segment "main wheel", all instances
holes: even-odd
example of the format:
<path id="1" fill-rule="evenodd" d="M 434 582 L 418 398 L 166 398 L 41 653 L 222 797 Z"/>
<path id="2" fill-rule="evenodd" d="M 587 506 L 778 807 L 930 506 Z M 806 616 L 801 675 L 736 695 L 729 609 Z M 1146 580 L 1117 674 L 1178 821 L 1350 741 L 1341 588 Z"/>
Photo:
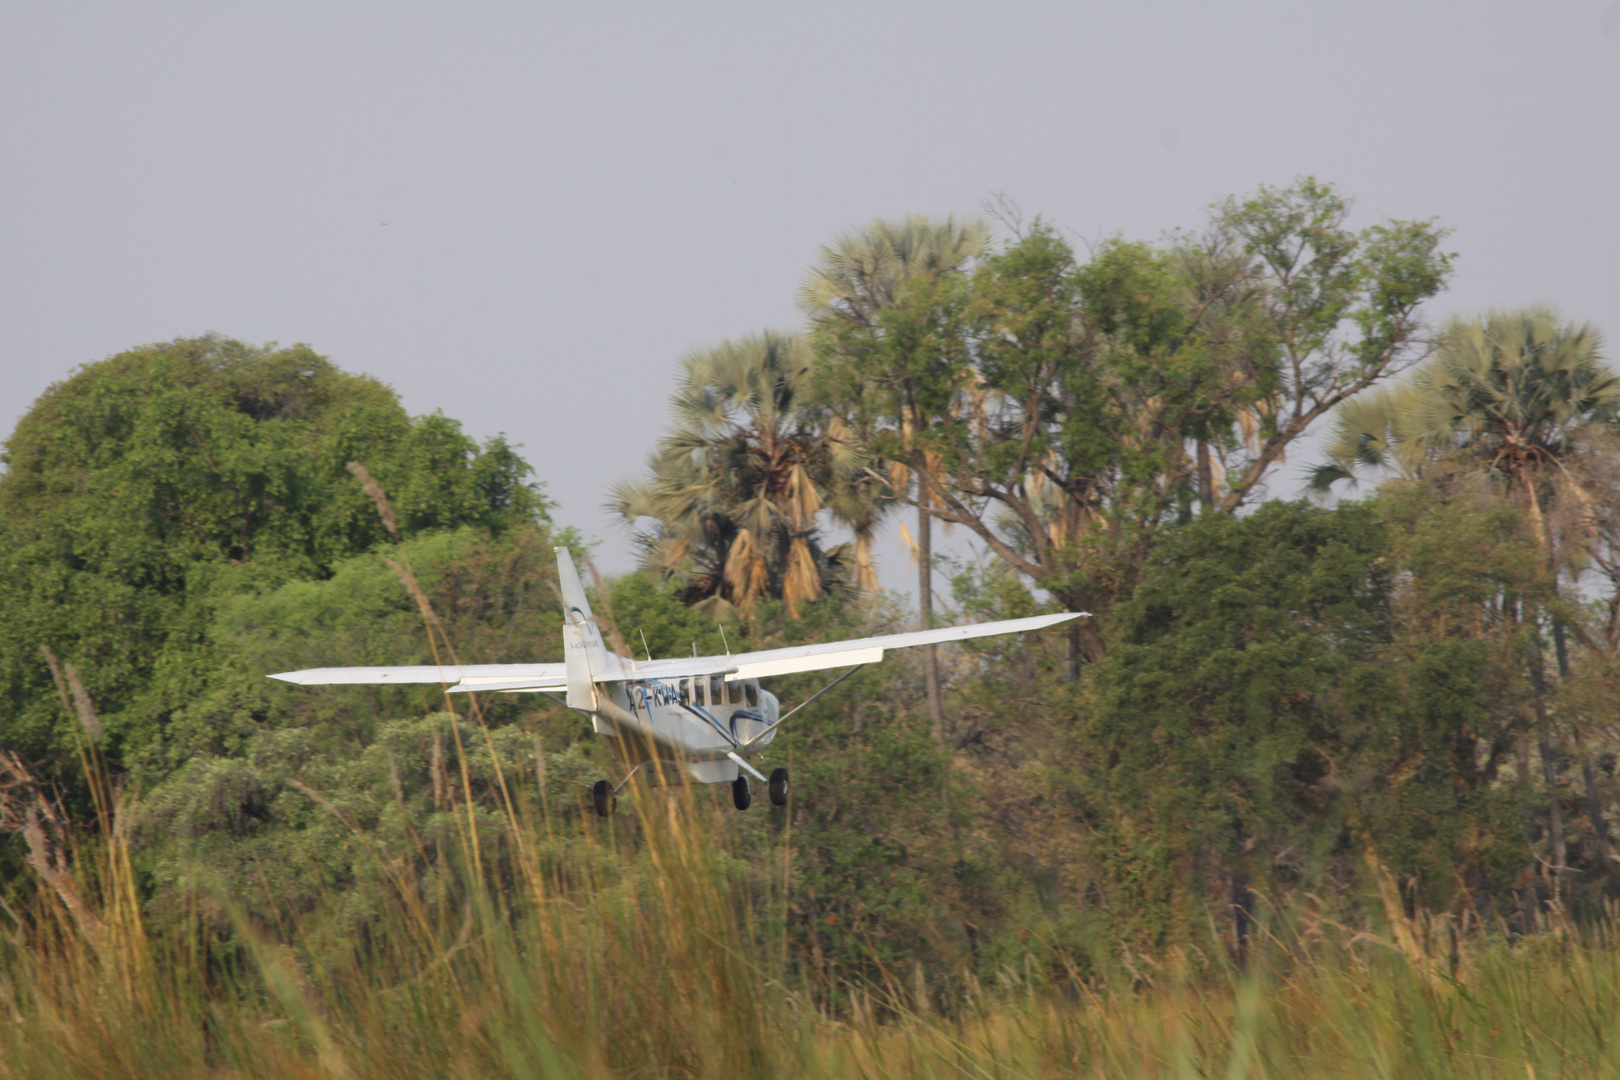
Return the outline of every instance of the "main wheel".
<path id="1" fill-rule="evenodd" d="M 609 816 L 615 811 L 617 799 L 611 784 L 605 780 L 599 780 L 592 786 L 592 803 L 597 814 L 603 817 Z"/>
<path id="2" fill-rule="evenodd" d="M 769 799 L 774 806 L 784 806 L 788 803 L 789 787 L 789 776 L 787 768 L 778 768 L 772 771 L 768 784 Z"/>
<path id="3" fill-rule="evenodd" d="M 734 804 L 737 810 L 745 810 L 749 808 L 752 800 L 751 789 L 746 775 L 739 775 L 732 783 L 732 791 Z"/>

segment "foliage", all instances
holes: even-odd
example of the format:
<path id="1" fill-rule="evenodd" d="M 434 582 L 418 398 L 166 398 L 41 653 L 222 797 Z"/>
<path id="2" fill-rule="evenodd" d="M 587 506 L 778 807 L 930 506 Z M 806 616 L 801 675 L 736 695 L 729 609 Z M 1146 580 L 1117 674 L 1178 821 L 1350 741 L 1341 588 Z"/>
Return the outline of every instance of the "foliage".
<path id="1" fill-rule="evenodd" d="M 1559 597 L 1558 577 L 1577 572 L 1590 562 L 1603 568 L 1608 556 L 1605 502 L 1613 496 L 1611 435 L 1620 405 L 1620 377 L 1601 360 L 1602 338 L 1594 328 L 1562 323 L 1550 308 L 1493 313 L 1481 320 L 1451 320 L 1436 355 L 1419 368 L 1410 382 L 1352 400 L 1341 406 L 1327 464 L 1318 467 L 1313 480 L 1320 489 L 1353 475 L 1356 468 L 1392 469 L 1433 482 L 1462 479 L 1523 510 L 1532 543 L 1553 577 L 1544 595 L 1523 596 L 1523 620 L 1535 632 L 1524 658 L 1533 688 L 1536 739 L 1548 791 L 1545 825 L 1554 880 L 1562 879 L 1570 854 L 1559 780 L 1570 741 L 1581 759 L 1585 815 L 1591 828 L 1589 860 L 1614 873 L 1601 793 L 1584 734 L 1608 709 L 1577 704 L 1579 692 L 1550 704 L 1547 683 L 1572 679 L 1566 632 L 1571 621 L 1593 656 L 1592 674 L 1609 666 L 1612 654 Z M 1550 673 L 1539 629 L 1550 621 L 1557 673 Z M 1520 747 L 1520 776 L 1528 771 L 1528 748 Z"/>
<path id="2" fill-rule="evenodd" d="M 1285 1075 L 1295 1077 L 1611 1076 L 1620 1064 L 1611 1034 L 1620 1019 L 1620 951 L 1612 918 L 1591 931 L 1506 945 L 1482 935 L 1478 924 L 1408 916 L 1395 904 L 1381 935 L 1346 935 L 1310 907 L 1266 913 L 1266 933 L 1244 967 L 1202 963 L 1195 948 L 1135 960 L 1112 977 L 1081 977 L 1034 939 L 985 981 L 965 974 L 931 985 L 892 968 L 881 982 L 852 986 L 837 1016 L 811 1007 L 818 985 L 782 967 L 769 924 L 738 917 L 740 896 L 705 808 L 675 799 L 638 815 L 639 844 L 614 831 L 549 830 L 521 817 L 510 822 L 513 845 L 501 868 L 475 853 L 464 836 L 452 840 L 438 881 L 369 857 L 378 909 L 365 935 L 337 943 L 300 932 L 311 916 L 287 905 L 269 926 L 248 918 L 223 888 L 200 888 L 198 917 L 164 935 L 125 929 L 91 943 L 47 906 L 28 907 L 0 945 L 0 1077 L 429 1077 L 822 1076 L 1129 1077 Z M 239 929 L 240 943 L 228 948 L 209 932 L 216 917 Z M 574 858 L 560 863 L 546 854 L 560 840 Z"/>
<path id="3" fill-rule="evenodd" d="M 931 511 L 936 500 L 926 478 L 938 462 L 924 435 L 925 426 L 947 405 L 953 384 L 950 370 L 957 362 L 951 351 L 948 309 L 930 298 L 951 296 L 970 263 L 985 252 L 990 235 L 981 221 L 933 220 L 916 214 L 900 222 L 875 221 L 824 246 L 800 290 L 800 303 L 815 327 L 824 398 L 864 452 L 875 452 L 860 486 L 876 502 L 912 501 L 918 508 L 915 539 L 902 523 L 900 531 L 911 550 L 917 570 L 917 601 L 923 627 L 933 626 L 934 595 Z M 937 646 L 922 647 L 926 696 L 937 734 L 944 734 Z"/>
<path id="4" fill-rule="evenodd" d="M 649 461 L 649 478 L 618 485 L 612 505 L 628 525 L 651 518 L 652 528 L 635 534 L 645 569 L 680 582 L 686 602 L 748 611 L 761 596 L 781 599 L 791 612 L 830 589 L 855 585 L 866 590 L 877 587 L 870 557 L 871 532 L 884 508 L 857 481 L 862 459 L 824 408 L 806 400 L 801 389 L 813 358 L 800 338 L 768 332 L 683 357 L 680 388 L 670 401 L 675 422 Z M 854 549 L 823 550 L 819 517 L 824 509 L 855 530 Z"/>
<path id="5" fill-rule="evenodd" d="M 1601 361 L 1602 337 L 1592 326 L 1562 324 L 1552 310 L 1534 308 L 1515 312 L 1499 312 L 1477 320 L 1453 319 L 1446 327 L 1440 349 L 1403 384 L 1380 389 L 1344 403 L 1336 414 L 1334 436 L 1327 448 L 1328 462 L 1314 470 L 1313 484 L 1320 489 L 1355 476 L 1357 469 L 1394 469 L 1408 476 L 1420 475 L 1426 466 L 1453 466 L 1463 457 L 1500 481 L 1527 507 L 1534 530 L 1545 541 L 1542 509 L 1560 493 L 1579 501 L 1587 501 L 1565 464 L 1574 458 L 1581 427 L 1613 421 L 1620 407 L 1620 377 Z"/>
<path id="6" fill-rule="evenodd" d="M 7 442 L 0 502 L 0 741 L 35 758 L 71 759 L 73 738 L 39 649 L 43 644 L 77 667 L 92 698 L 101 704 L 109 755 L 133 760 L 150 751 L 182 758 L 193 744 L 174 732 L 193 699 L 213 692 L 213 668 L 228 659 L 209 649 L 209 624 L 226 598 L 331 574 L 337 564 L 388 539 L 375 507 L 345 467 L 361 458 L 387 492 L 404 536 L 465 525 L 497 534 L 544 520 L 545 502 L 526 478 L 530 468 L 499 438 L 480 448 L 442 415 L 410 420 L 388 389 L 370 378 L 345 374 L 304 346 L 255 348 L 217 337 L 146 346 L 85 367 L 41 397 Z"/>
<path id="7" fill-rule="evenodd" d="M 1355 234 L 1344 227 L 1349 204 L 1329 187 L 1306 178 L 1288 190 L 1268 189 L 1219 207 L 1206 236 L 1181 238 L 1164 248 L 1114 241 L 1083 266 L 1056 230 L 1038 221 L 966 277 L 930 275 L 906 279 L 866 318 L 857 318 L 847 302 L 818 313 L 824 393 L 842 408 L 862 444 L 919 472 L 916 492 L 892 491 L 933 518 L 967 527 L 997 555 L 1072 608 L 1102 611 L 1127 596 L 1160 524 L 1187 516 L 1192 500 L 1231 513 L 1252 497 L 1289 445 L 1334 405 L 1424 353 L 1418 307 L 1444 284 L 1451 259 L 1438 249 L 1444 231 L 1422 222 L 1387 222 Z M 1074 646 L 1090 657 L 1103 656 L 1103 637 L 1079 626 Z"/>
<path id="8" fill-rule="evenodd" d="M 1122 608 L 1110 657 L 1094 671 L 1095 704 L 1076 732 L 1078 798 L 1097 836 L 1090 858 L 1107 906 L 1154 945 L 1187 936 L 1208 903 L 1230 907 L 1238 944 L 1246 933 L 1251 890 L 1282 897 L 1298 890 L 1341 891 L 1372 844 L 1425 906 L 1474 905 L 1505 894 L 1516 846 L 1510 803 L 1495 783 L 1515 734 L 1527 726 L 1523 636 L 1514 624 L 1491 616 L 1501 596 L 1542 587 L 1533 553 L 1500 516 L 1463 503 L 1411 518 L 1412 506 L 1342 505 L 1333 512 L 1274 502 L 1247 517 L 1206 516 L 1164 539 L 1132 600 Z M 1470 551 L 1474 565 L 1436 558 L 1439 544 Z"/>

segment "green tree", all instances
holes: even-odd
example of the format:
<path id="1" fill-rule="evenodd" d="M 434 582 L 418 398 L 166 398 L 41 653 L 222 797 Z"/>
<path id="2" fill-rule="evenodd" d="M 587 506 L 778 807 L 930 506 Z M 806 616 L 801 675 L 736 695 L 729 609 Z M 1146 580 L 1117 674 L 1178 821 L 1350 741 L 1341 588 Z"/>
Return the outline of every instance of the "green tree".
<path id="1" fill-rule="evenodd" d="M 1318 509 L 1297 503 L 1268 503 L 1251 516 L 1208 515 L 1175 529 L 1160 542 L 1134 595 L 1117 611 L 1108 658 L 1097 666 L 1075 745 L 1080 758 L 1077 796 L 1095 841 L 1088 850 L 1105 902 L 1143 937 L 1161 944 L 1188 934 L 1202 920 L 1205 896 L 1230 914 L 1233 944 L 1241 950 L 1255 889 L 1284 902 L 1290 893 L 1356 877 L 1366 846 L 1419 886 L 1421 902 L 1440 908 L 1451 902 L 1458 880 L 1501 887 L 1511 872 L 1512 815 L 1493 780 L 1507 756 L 1525 689 L 1522 666 L 1503 664 L 1520 646 L 1512 627 L 1492 610 L 1499 589 L 1532 589 L 1540 571 L 1517 534 L 1516 515 L 1460 497 L 1432 516 L 1413 515 L 1422 500 Z M 1448 557 L 1459 542 L 1467 559 Z"/>
<path id="2" fill-rule="evenodd" d="M 36 760 L 72 758 L 68 721 L 39 648 L 44 645 L 75 666 L 102 712 L 110 756 L 187 754 L 189 741 L 166 747 L 172 722 L 211 686 L 219 658 L 208 650 L 210 626 L 223 599 L 290 581 L 328 576 L 337 564 L 389 538 L 374 504 L 346 468 L 361 459 L 391 496 L 398 530 L 406 537 L 467 525 L 495 534 L 544 519 L 545 501 L 527 480 L 528 466 L 499 438 L 481 448 L 446 417 L 408 418 L 390 389 L 370 378 L 346 374 L 304 346 L 259 348 L 213 337 L 146 346 L 82 368 L 41 396 L 7 442 L 0 498 L 0 741 Z"/>
<path id="3" fill-rule="evenodd" d="M 718 602 L 749 611 L 760 597 L 780 598 L 792 613 L 828 589 L 848 584 L 876 588 L 870 553 L 871 534 L 886 502 L 861 479 L 862 457 L 833 416 L 802 393 L 813 359 L 807 344 L 796 336 L 768 332 L 685 355 L 678 389 L 670 401 L 674 422 L 649 460 L 649 477 L 617 486 L 611 505 L 630 526 L 650 518 L 652 527 L 636 534 L 644 569 L 679 581 L 688 603 Z M 824 510 L 856 532 L 853 547 L 827 550 L 821 544 L 820 516 Z"/>
<path id="4" fill-rule="evenodd" d="M 829 394 L 879 456 L 909 453 L 918 488 L 896 494 L 926 517 L 966 526 L 1000 557 L 1071 608 L 1102 612 L 1130 591 L 1161 523 L 1186 515 L 1194 498 L 1207 509 L 1232 512 L 1252 498 L 1288 446 L 1337 403 L 1415 360 L 1427 348 L 1417 310 L 1444 282 L 1451 258 L 1438 250 L 1443 231 L 1422 222 L 1387 222 L 1355 234 L 1343 226 L 1349 205 L 1330 188 L 1309 179 L 1221 205 L 1206 236 L 1179 239 L 1166 248 L 1111 241 L 1083 266 L 1060 236 L 1039 221 L 968 276 L 910 278 L 891 291 L 866 327 L 835 312 L 824 319 L 823 338 L 837 378 Z M 1095 623 L 1075 626 L 1071 669 L 1102 656 L 1103 639 Z"/>
<path id="5" fill-rule="evenodd" d="M 1248 199 L 1230 198 L 1217 209 L 1209 235 L 1216 245 L 1241 250 L 1250 260 L 1250 270 L 1261 286 L 1255 318 L 1278 362 L 1277 376 L 1254 412 L 1254 450 L 1229 463 L 1221 508 L 1231 512 L 1255 495 L 1269 470 L 1283 458 L 1289 446 L 1340 403 L 1424 358 L 1434 346 L 1422 317 L 1422 305 L 1446 285 L 1454 257 L 1440 248 L 1449 231 L 1427 221 L 1391 220 L 1354 232 L 1345 226 L 1352 204 L 1331 186 L 1307 176 L 1288 189 L 1262 187 Z"/>
<path id="6" fill-rule="evenodd" d="M 1453 319 L 1444 330 L 1440 349 L 1402 385 L 1384 388 L 1345 403 L 1338 411 L 1326 463 L 1314 470 L 1313 483 L 1320 490 L 1367 470 L 1393 469 L 1412 477 L 1439 462 L 1450 468 L 1463 459 L 1495 479 L 1524 506 L 1536 538 L 1556 558 L 1546 526 L 1546 509 L 1557 498 L 1583 500 L 1570 469 L 1583 427 L 1614 420 L 1620 407 L 1620 377 L 1602 361 L 1602 336 L 1590 325 L 1565 324 L 1548 308 L 1488 314 L 1485 319 Z"/>
<path id="7" fill-rule="evenodd" d="M 919 614 L 925 628 L 933 622 L 932 486 L 923 478 L 935 464 L 922 433 L 937 414 L 951 404 L 951 359 L 945 346 L 951 336 L 913 314 L 928 304 L 919 297 L 944 291 L 989 244 L 989 230 L 981 221 L 911 217 L 896 222 L 875 221 L 824 246 L 800 290 L 800 303 L 816 329 L 818 344 L 834 399 L 857 418 L 862 445 L 883 445 L 885 471 L 872 474 L 894 499 L 909 498 L 917 508 L 915 545 L 917 558 Z M 937 650 L 929 645 L 923 649 L 926 695 L 936 730 L 943 730 Z M 874 440 L 875 429 L 885 432 L 888 437 Z M 902 297 L 906 297 L 903 314 L 896 311 Z"/>
<path id="8" fill-rule="evenodd" d="M 1433 478 L 1457 472 L 1483 480 L 1524 511 L 1532 539 L 1554 578 L 1585 563 L 1594 539 L 1592 504 L 1581 448 L 1593 440 L 1582 437 L 1596 425 L 1612 424 L 1620 410 L 1620 377 L 1601 360 L 1602 338 L 1592 326 L 1563 323 L 1550 309 L 1532 308 L 1449 322 L 1438 351 L 1405 382 L 1345 403 L 1338 412 L 1326 462 L 1315 470 L 1313 484 L 1322 489 L 1366 471 L 1392 470 L 1411 478 Z M 1542 765 L 1549 793 L 1548 826 L 1556 869 L 1568 865 L 1557 773 L 1561 752 L 1540 691 L 1533 702 L 1540 732 Z M 1584 761 L 1588 808 L 1597 849 L 1607 855 L 1607 833 L 1590 761 Z M 1529 607 L 1526 622 L 1536 634 L 1529 662 L 1539 690 L 1543 677 L 1539 633 L 1542 611 Z M 1564 620 L 1554 611 L 1551 622 L 1560 674 L 1569 678 Z"/>

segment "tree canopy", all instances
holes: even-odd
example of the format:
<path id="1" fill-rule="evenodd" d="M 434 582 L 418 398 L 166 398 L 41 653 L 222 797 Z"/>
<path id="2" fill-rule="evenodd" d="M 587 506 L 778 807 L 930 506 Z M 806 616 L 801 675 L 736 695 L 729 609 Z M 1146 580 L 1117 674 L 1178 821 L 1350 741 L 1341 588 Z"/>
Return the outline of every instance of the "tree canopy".
<path id="1" fill-rule="evenodd" d="M 206 648 L 210 626 L 224 597 L 331 575 L 338 564 L 391 539 L 375 505 L 346 468 L 360 459 L 387 491 L 403 537 L 470 525 L 495 533 L 545 520 L 546 504 L 514 449 L 498 438 L 480 447 L 445 416 L 409 418 L 390 389 L 373 379 L 344 373 L 306 347 L 257 347 L 213 336 L 148 346 L 85 366 L 41 396 L 7 441 L 0 485 L 0 689 L 7 744 L 35 755 L 66 752 L 72 746 L 56 688 L 40 656 L 43 645 L 74 666 L 103 712 L 110 753 L 135 755 L 160 749 L 172 724 L 206 691 L 218 658 Z"/>
<path id="2" fill-rule="evenodd" d="M 635 535 L 644 568 L 679 582 L 687 601 L 749 610 L 760 597 L 780 598 L 792 610 L 832 588 L 877 588 L 870 555 L 871 534 L 885 506 L 860 475 L 864 457 L 826 408 L 803 393 L 813 355 L 798 336 L 768 332 L 687 354 L 682 360 L 679 388 L 671 400 L 673 423 L 648 462 L 648 477 L 618 485 L 612 507 L 628 524 L 653 523 Z M 828 550 L 821 543 L 823 509 L 856 533 L 853 548 Z"/>

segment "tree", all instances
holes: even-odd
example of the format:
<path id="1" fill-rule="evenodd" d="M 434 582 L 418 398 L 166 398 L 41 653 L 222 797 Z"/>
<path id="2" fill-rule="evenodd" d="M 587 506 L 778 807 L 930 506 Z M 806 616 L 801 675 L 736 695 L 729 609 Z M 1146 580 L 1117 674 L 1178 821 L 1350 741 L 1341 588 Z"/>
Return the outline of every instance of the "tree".
<path id="1" fill-rule="evenodd" d="M 893 316 L 901 296 L 908 296 L 907 309 L 916 308 L 917 292 L 947 288 L 988 245 L 989 233 L 983 222 L 913 216 L 897 222 L 874 221 L 864 229 L 846 233 L 824 247 L 800 290 L 800 305 L 810 316 L 824 364 L 834 368 L 825 382 L 846 406 L 858 400 L 863 445 L 874 445 L 873 426 L 888 430 L 882 472 L 871 473 L 894 499 L 909 490 L 918 512 L 915 543 L 918 566 L 919 615 L 925 628 L 933 621 L 932 487 L 921 478 L 934 464 L 921 437 L 926 426 L 948 400 L 938 398 L 939 340 L 925 321 L 903 328 Z M 923 648 L 926 695 L 936 731 L 943 730 L 937 650 L 932 644 Z"/>
<path id="2" fill-rule="evenodd" d="M 649 478 L 618 485 L 611 505 L 628 524 L 651 518 L 654 526 L 637 534 L 644 568 L 682 582 L 688 603 L 720 601 L 747 611 L 764 595 L 781 599 L 794 615 L 799 605 L 847 582 L 864 589 L 877 587 L 870 554 L 871 535 L 886 502 L 862 480 L 862 457 L 827 411 L 803 396 L 803 384 L 814 359 L 806 343 L 797 337 L 770 331 L 684 356 L 679 388 L 671 400 L 674 423 L 649 460 Z M 856 533 L 851 550 L 823 549 L 818 521 L 824 508 Z"/>
<path id="3" fill-rule="evenodd" d="M 1090 855 L 1106 903 L 1143 937 L 1160 945 L 1185 936 L 1203 920 L 1202 897 L 1210 896 L 1230 914 L 1233 942 L 1241 951 L 1255 889 L 1284 904 L 1289 892 L 1355 876 L 1366 845 L 1419 889 L 1420 903 L 1445 905 L 1459 881 L 1499 884 L 1513 873 L 1503 858 L 1506 808 L 1493 781 L 1511 741 L 1516 700 L 1524 694 L 1523 667 L 1499 662 L 1518 646 L 1493 618 L 1488 602 L 1498 587 L 1526 587 L 1539 573 L 1501 511 L 1462 499 L 1447 504 L 1442 515 L 1412 517 L 1413 502 L 1345 504 L 1332 511 L 1271 501 L 1249 516 L 1206 515 L 1172 529 L 1155 549 L 1138 589 L 1117 611 L 1107 656 L 1092 673 L 1075 743 L 1074 793 L 1093 838 Z"/>
<path id="4" fill-rule="evenodd" d="M 1337 403 L 1420 357 L 1427 348 L 1417 308 L 1444 283 L 1451 257 L 1438 250 L 1444 232 L 1425 222 L 1388 222 L 1354 234 L 1343 226 L 1349 205 L 1329 187 L 1308 179 L 1285 191 L 1264 188 L 1252 199 L 1223 203 L 1204 237 L 1182 237 L 1167 248 L 1114 241 L 1081 266 L 1064 240 L 1040 221 L 966 277 L 908 279 L 892 289 L 864 325 L 849 317 L 829 317 L 828 355 L 846 357 L 835 394 L 865 440 L 908 450 L 917 487 L 895 494 L 924 516 L 967 527 L 1009 564 L 1070 607 L 1100 612 L 1129 593 L 1156 530 L 1169 517 L 1185 517 L 1194 499 L 1206 509 L 1232 513 L 1255 495 L 1293 441 Z M 1074 628 L 1071 669 L 1103 655 L 1103 636 L 1090 621 Z"/>
<path id="5" fill-rule="evenodd" d="M 1415 479 L 1461 469 L 1494 485 L 1525 512 L 1533 540 L 1556 584 L 1558 575 L 1583 560 L 1592 543 L 1592 497 L 1585 488 L 1580 450 L 1583 433 L 1594 425 L 1612 422 L 1620 411 L 1620 377 L 1601 360 L 1602 337 L 1592 326 L 1563 323 L 1549 308 L 1492 313 L 1483 319 L 1454 319 L 1447 325 L 1439 351 L 1406 382 L 1345 403 L 1339 410 L 1326 462 L 1315 470 L 1312 483 L 1321 490 L 1366 470 L 1393 469 Z M 1550 794 L 1549 821 L 1556 869 L 1567 863 L 1555 772 L 1560 754 L 1548 724 L 1542 693 L 1535 700 L 1544 769 Z M 1599 848 L 1607 849 L 1607 838 L 1590 766 L 1586 762 L 1587 795 Z M 1555 613 L 1551 623 L 1561 676 L 1569 678 L 1564 621 Z M 1539 632 L 1529 664 L 1539 687 L 1542 677 Z M 1532 607 L 1528 623 L 1537 624 L 1542 614 Z M 1549 529 L 1549 518 L 1564 523 L 1565 529 Z"/>
<path id="6" fill-rule="evenodd" d="M 1500 482 L 1525 507 L 1538 544 L 1554 544 L 1546 528 L 1546 505 L 1560 497 L 1584 500 L 1569 469 L 1581 429 L 1593 423 L 1612 421 L 1620 408 L 1620 377 L 1601 361 L 1602 336 L 1591 325 L 1562 324 L 1553 310 L 1533 308 L 1473 320 L 1453 319 L 1446 327 L 1441 348 L 1405 385 L 1384 388 L 1347 403 L 1338 411 L 1326 463 L 1314 470 L 1312 484 L 1322 491 L 1367 469 L 1396 469 L 1410 476 L 1420 476 L 1426 466 L 1464 459 Z"/>
<path id="7" fill-rule="evenodd" d="M 1237 246 L 1252 260 L 1251 269 L 1262 284 L 1256 318 L 1279 362 L 1278 378 L 1258 406 L 1256 451 L 1231 463 L 1221 509 L 1233 511 L 1250 498 L 1290 445 L 1338 404 L 1423 359 L 1434 347 L 1421 316 L 1421 305 L 1445 287 L 1454 257 L 1439 248 L 1449 231 L 1423 221 L 1388 221 L 1355 233 L 1344 227 L 1351 208 L 1348 200 L 1315 178 L 1303 178 L 1288 190 L 1263 187 L 1247 200 L 1228 199 L 1216 212 L 1211 230 L 1215 242 Z"/>
<path id="8" fill-rule="evenodd" d="M 102 712 L 109 756 L 159 760 L 186 747 L 165 745 L 174 720 L 207 691 L 217 665 L 205 645 L 219 606 L 229 596 L 330 575 L 337 564 L 388 539 L 376 509 L 346 467 L 360 458 L 389 492 L 404 537 L 465 525 L 495 534 L 544 519 L 546 501 L 527 480 L 528 466 L 499 438 L 481 448 L 445 416 L 410 419 L 388 388 L 368 377 L 346 374 L 304 346 L 261 348 L 210 336 L 149 346 L 85 366 L 41 396 L 7 441 L 0 504 L 0 741 L 35 760 L 73 760 L 67 720 L 39 648 L 43 644 L 78 670 Z"/>

